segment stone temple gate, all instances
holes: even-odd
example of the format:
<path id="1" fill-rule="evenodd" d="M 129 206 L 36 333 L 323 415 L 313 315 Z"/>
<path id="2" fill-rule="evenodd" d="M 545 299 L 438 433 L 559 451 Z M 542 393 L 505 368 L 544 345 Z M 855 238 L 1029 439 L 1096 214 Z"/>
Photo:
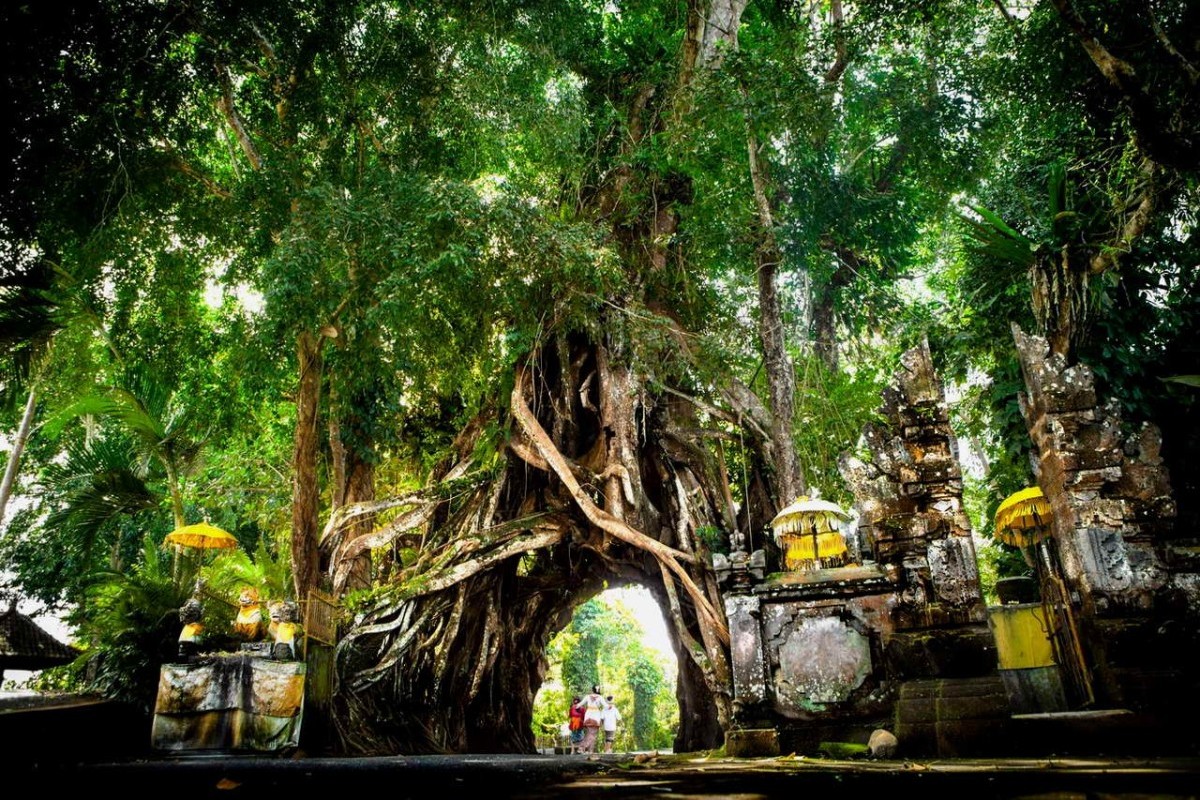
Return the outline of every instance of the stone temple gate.
<path id="1" fill-rule="evenodd" d="M 961 471 L 945 395 L 925 344 L 904 354 L 900 374 L 884 393 L 879 422 L 865 428 L 861 453 L 844 455 L 839 467 L 854 493 L 861 521 L 849 551 L 858 556 L 847 566 L 768 574 L 764 552 L 736 552 L 718 562 L 732 639 L 735 726 L 726 739 L 730 752 L 814 752 L 822 742 L 865 743 L 874 729 L 893 731 L 904 754 L 953 756 L 1028 753 L 1042 746 L 1059 747 L 1072 722 L 1103 732 L 1115 717 L 1127 728 L 1140 726 L 1166 733 L 1162 723 L 1190 719 L 1184 706 L 1196 706 L 1197 669 L 1164 650 L 1167 630 L 1195 638 L 1199 605 L 1195 548 L 1168 537 L 1173 516 L 1167 476 L 1158 457 L 1156 431 L 1147 425 L 1124 439 L 1111 408 L 1098 410 L 1087 367 L 1066 368 L 1050 359 L 1044 341 L 1015 332 L 1029 391 L 1020 399 L 1039 458 L 1038 479 L 1055 509 L 1054 537 L 1062 554 L 1071 602 L 1084 630 L 1086 659 L 1099 689 L 1087 706 L 1055 714 L 1023 714 L 998 670 L 997 642 L 982 595 L 970 523 L 963 509 Z"/>

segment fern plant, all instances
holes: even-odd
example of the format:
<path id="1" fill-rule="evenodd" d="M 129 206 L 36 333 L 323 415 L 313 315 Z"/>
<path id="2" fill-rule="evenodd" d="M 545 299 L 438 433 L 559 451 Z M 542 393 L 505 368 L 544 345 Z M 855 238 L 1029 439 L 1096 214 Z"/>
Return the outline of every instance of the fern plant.
<path id="1" fill-rule="evenodd" d="M 85 689 L 132 705 L 147 714 L 153 709 L 161 664 L 175 659 L 180 625 L 177 611 L 193 590 L 196 573 L 192 570 L 194 562 L 183 560 L 177 565 L 150 535 L 144 538 L 139 560 L 128 571 L 102 573 L 87 591 L 87 601 L 72 617 L 85 651 L 73 666 Z"/>

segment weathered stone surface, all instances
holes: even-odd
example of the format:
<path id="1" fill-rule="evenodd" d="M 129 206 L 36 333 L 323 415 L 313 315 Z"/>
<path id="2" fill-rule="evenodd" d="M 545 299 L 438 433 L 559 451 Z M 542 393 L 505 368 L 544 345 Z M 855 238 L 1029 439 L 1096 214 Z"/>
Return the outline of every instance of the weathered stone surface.
<path id="1" fill-rule="evenodd" d="M 1012 327 L 1026 387 L 1019 400 L 1029 433 L 1038 451 L 1038 482 L 1054 511 L 1052 540 L 1072 596 L 1080 599 L 1081 623 L 1098 674 L 1096 684 L 1113 701 L 1125 694 L 1115 665 L 1126 658 L 1149 660 L 1148 650 L 1127 649 L 1121 660 L 1111 657 L 1119 641 L 1102 633 L 1121 620 L 1145 619 L 1146 628 L 1157 629 L 1185 618 L 1193 629 L 1200 606 L 1200 595 L 1181 588 L 1199 583 L 1193 579 L 1199 565 L 1173 562 L 1169 545 L 1176 509 L 1161 452 L 1162 440 L 1158 429 L 1146 421 L 1130 429 L 1122 420 L 1120 407 L 1113 398 L 1099 405 L 1090 368 L 1081 364 L 1068 368 L 1060 357 L 1049 357 L 1045 340 Z"/>
<path id="2" fill-rule="evenodd" d="M 962 506 L 962 476 L 958 461 L 957 440 L 951 428 L 944 394 L 926 344 L 903 354 L 900 375 L 884 394 L 879 414 L 890 423 L 867 426 L 860 449 L 868 451 L 867 457 L 844 458 L 840 465 L 860 508 L 870 509 L 860 517 L 861 534 L 873 544 L 871 549 L 879 563 L 904 566 L 895 572 L 900 605 L 897 611 L 901 624 L 928 625 L 936 618 L 983 619 L 983 607 L 970 537 L 971 526 Z M 935 544 L 962 537 L 963 541 L 953 545 Z M 930 604 L 943 604 L 957 610 L 932 608 Z"/>
<path id="3" fill-rule="evenodd" d="M 869 638 L 836 617 L 818 617 L 799 620 L 795 627 L 783 634 L 784 642 L 778 649 L 778 668 L 774 680 L 776 703 L 781 711 L 810 710 L 819 705 L 844 701 L 864 682 L 872 667 Z"/>
<path id="4" fill-rule="evenodd" d="M 745 707 L 764 702 L 766 696 L 766 679 L 760 621 L 761 615 L 761 600 L 756 596 L 735 595 L 726 597 L 725 604 L 731 639 L 731 660 L 734 684 L 734 700 Z"/>
<path id="5" fill-rule="evenodd" d="M 995 656 L 986 624 L 969 522 L 962 504 L 962 476 L 945 398 L 926 344 L 904 354 L 902 373 L 883 394 L 878 423 L 866 426 L 855 453 L 842 455 L 838 465 L 854 493 L 860 522 L 856 537 L 871 560 L 849 567 L 775 576 L 763 582 L 730 589 L 744 598 L 725 600 L 733 640 L 734 714 L 744 729 L 757 729 L 774 720 L 783 743 L 808 747 L 822 741 L 860 742 L 892 717 L 898 684 L 912 678 L 973 676 L 995 670 Z"/>
<path id="6" fill-rule="evenodd" d="M 771 757 L 780 755 L 778 732 L 775 728 L 767 729 L 738 729 L 727 731 L 725 737 L 725 752 L 726 756 L 738 758 L 750 758 Z"/>
<path id="7" fill-rule="evenodd" d="M 969 536 L 952 536 L 929 544 L 929 568 L 938 601 L 955 606 L 963 606 L 983 609 L 977 562 L 973 542 Z"/>
<path id="8" fill-rule="evenodd" d="M 898 747 L 898 740 L 892 732 L 882 729 L 875 729 L 868 740 L 867 747 L 869 756 L 873 758 L 888 759 L 895 757 Z"/>

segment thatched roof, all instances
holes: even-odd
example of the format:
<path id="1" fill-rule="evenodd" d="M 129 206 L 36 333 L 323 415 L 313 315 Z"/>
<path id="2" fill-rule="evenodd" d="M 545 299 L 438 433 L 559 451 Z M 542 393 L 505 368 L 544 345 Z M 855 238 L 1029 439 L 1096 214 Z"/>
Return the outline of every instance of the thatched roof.
<path id="1" fill-rule="evenodd" d="M 14 602 L 6 612 L 0 612 L 0 672 L 7 669 L 22 670 L 38 670 L 70 663 L 80 654 L 74 648 L 60 642 L 40 627 L 29 617 L 17 611 Z"/>

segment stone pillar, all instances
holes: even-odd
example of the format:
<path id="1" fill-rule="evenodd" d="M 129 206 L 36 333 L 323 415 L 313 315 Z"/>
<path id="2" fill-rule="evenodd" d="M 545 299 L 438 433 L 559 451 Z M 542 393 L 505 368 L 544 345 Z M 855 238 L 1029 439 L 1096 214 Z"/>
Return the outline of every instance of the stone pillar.
<path id="1" fill-rule="evenodd" d="M 1052 355 L 1044 338 L 1025 334 L 1014 324 L 1013 333 L 1027 390 L 1019 396 L 1022 413 L 1038 454 L 1038 482 L 1054 512 L 1053 531 L 1067 581 L 1078 591 L 1085 593 L 1099 616 L 1112 616 L 1149 609 L 1169 578 L 1155 543 L 1169 532 L 1176 513 L 1168 474 L 1159 454 L 1161 439 L 1157 427 L 1145 422 L 1126 431 L 1116 402 L 1101 404 L 1095 393 L 1093 372 L 1085 365 L 1068 366 L 1061 355 Z"/>
<path id="2" fill-rule="evenodd" d="M 1037 454 L 1037 480 L 1053 511 L 1052 538 L 1071 596 L 1080 604 L 1080 633 L 1096 686 L 1097 702 L 1161 714 L 1164 720 L 1193 719 L 1200 707 L 1195 699 L 1200 689 L 1192 653 L 1200 638 L 1200 566 L 1188 541 L 1176 541 L 1173 530 L 1176 513 L 1168 472 L 1160 455 L 1161 438 L 1157 427 L 1147 422 L 1128 426 L 1114 401 L 1103 403 L 1097 398 L 1092 370 L 1084 364 L 1068 366 L 1061 355 L 1052 355 L 1044 338 L 1026 334 L 1014 325 L 1013 333 L 1026 388 L 1018 401 Z"/>
<path id="3" fill-rule="evenodd" d="M 761 622 L 761 603 L 758 596 L 743 594 L 730 594 L 725 597 L 726 614 L 729 624 L 732 651 L 731 656 L 734 697 L 735 716 L 753 715 L 766 700 L 766 675 L 764 670 Z"/>
<path id="4" fill-rule="evenodd" d="M 985 621 L 985 615 L 970 524 L 962 503 L 962 479 L 955 436 L 951 428 L 943 387 L 934 370 L 927 342 L 901 356 L 902 369 L 893 384 L 885 390 L 879 412 L 885 422 L 868 426 L 864 431 L 865 458 L 843 454 L 839 469 L 854 491 L 861 516 L 860 536 L 868 542 L 874 557 L 898 586 L 897 625 L 900 629 Z"/>

